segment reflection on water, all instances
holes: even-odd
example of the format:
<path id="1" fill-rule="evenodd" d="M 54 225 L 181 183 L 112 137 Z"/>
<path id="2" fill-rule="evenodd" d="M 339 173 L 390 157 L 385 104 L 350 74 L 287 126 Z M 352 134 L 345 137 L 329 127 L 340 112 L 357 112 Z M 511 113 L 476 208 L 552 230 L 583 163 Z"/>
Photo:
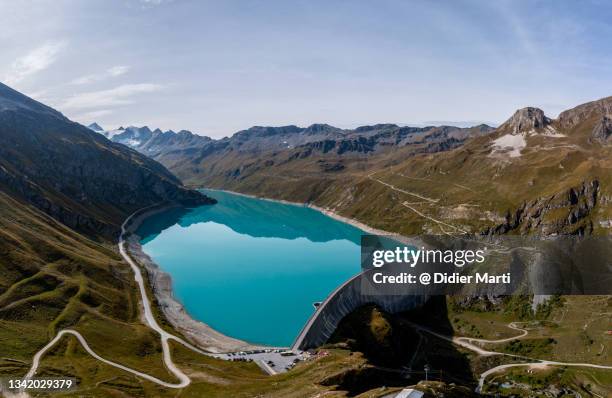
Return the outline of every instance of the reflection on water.
<path id="1" fill-rule="evenodd" d="M 208 222 L 213 222 L 226 225 L 237 233 L 249 235 L 253 237 L 274 237 L 286 239 L 294 239 L 303 237 L 313 242 L 325 242 L 338 239 L 346 239 L 359 244 L 362 231 L 348 224 L 336 221 L 315 210 L 302 206 L 287 205 L 268 200 L 254 199 L 226 192 L 213 190 L 201 190 L 206 194 L 218 200 L 217 205 L 186 209 L 175 208 L 164 213 L 163 217 L 154 217 L 146 220 L 140 228 L 139 233 L 145 243 L 153 239 L 162 231 L 172 225 L 177 224 L 185 228 L 197 223 Z"/>
<path id="2" fill-rule="evenodd" d="M 336 286 L 360 271 L 359 241 L 362 231 L 350 225 L 337 221 L 309 208 L 250 198 L 219 191 L 204 191 L 218 200 L 218 204 L 190 209 L 174 209 L 148 218 L 138 230 L 143 248 L 173 279 L 174 293 L 193 317 L 228 335 L 252 342 L 273 345 L 289 345 L 313 311 L 312 303 L 323 300 Z"/>

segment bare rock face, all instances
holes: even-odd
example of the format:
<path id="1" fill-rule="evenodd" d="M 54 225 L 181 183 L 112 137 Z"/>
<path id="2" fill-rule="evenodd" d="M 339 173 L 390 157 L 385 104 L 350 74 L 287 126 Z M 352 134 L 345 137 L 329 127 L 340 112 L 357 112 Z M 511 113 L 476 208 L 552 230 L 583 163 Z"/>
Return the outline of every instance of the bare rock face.
<path id="1" fill-rule="evenodd" d="M 533 107 L 526 107 L 516 111 L 513 116 L 500 126 L 498 130 L 510 130 L 511 134 L 516 134 L 526 132 L 544 127 L 551 123 L 551 121 L 544 113 L 541 109 Z"/>
<path id="2" fill-rule="evenodd" d="M 588 218 L 595 211 L 600 193 L 600 183 L 597 179 L 590 181 L 584 181 L 579 185 L 551 196 L 542 197 L 529 202 L 525 202 L 521 207 L 507 214 L 505 222 L 492 228 L 485 230 L 484 234 L 504 234 L 515 231 L 523 235 L 530 234 L 539 234 L 545 236 L 556 234 L 561 235 L 590 235 L 593 227 Z"/>
<path id="3" fill-rule="evenodd" d="M 559 116 L 558 121 L 562 128 L 571 128 L 584 121 L 590 118 L 597 117 L 602 117 L 608 115 L 612 115 L 612 96 L 586 103 L 569 110 L 562 112 Z"/>
<path id="4" fill-rule="evenodd" d="M 595 126 L 591 134 L 592 139 L 600 143 L 604 144 L 608 144 L 612 143 L 612 118 L 609 116 L 603 116 Z"/>

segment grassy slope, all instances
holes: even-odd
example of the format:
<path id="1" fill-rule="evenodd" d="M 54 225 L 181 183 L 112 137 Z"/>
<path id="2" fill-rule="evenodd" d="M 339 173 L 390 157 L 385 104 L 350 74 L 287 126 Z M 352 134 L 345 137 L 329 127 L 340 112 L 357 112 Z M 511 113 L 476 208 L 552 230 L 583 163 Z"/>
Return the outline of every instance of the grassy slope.
<path id="1" fill-rule="evenodd" d="M 2 366 L 2 374 L 25 374 L 34 353 L 47 343 L 61 328 L 73 328 L 84 335 L 94 350 L 126 365 L 150 372 L 164 378 L 169 377 L 161 365 L 159 340 L 150 330 L 140 323 L 136 288 L 129 270 L 109 247 L 91 241 L 61 225 L 35 209 L 17 202 L 4 194 L 0 194 L 0 248 L 2 252 L 0 267 L 0 331 Z"/>
<path id="2" fill-rule="evenodd" d="M 612 318 L 612 298 L 608 296 L 564 296 L 558 304 L 553 305 L 550 311 L 542 311 L 533 315 L 521 316 L 510 305 L 488 308 L 467 308 L 450 305 L 449 317 L 458 335 L 496 340 L 518 335 L 519 331 L 510 329 L 506 325 L 513 321 L 521 321 L 520 326 L 528 330 L 528 335 L 517 341 L 522 341 L 526 344 L 522 349 L 507 343 L 491 344 L 483 345 L 488 349 L 497 350 L 543 359 L 553 359 L 564 362 L 586 362 L 607 365 L 612 363 L 612 353 L 609 349 L 612 345 L 612 336 L 607 334 Z M 529 346 L 539 345 L 548 338 L 555 340 L 541 349 Z"/>
<path id="3" fill-rule="evenodd" d="M 551 395 L 545 395 L 541 393 L 534 394 L 529 388 L 532 387 L 539 389 L 547 389 L 554 385 L 571 386 L 574 391 L 578 391 L 582 396 L 591 397 L 607 397 L 612 387 L 612 376 L 609 372 L 596 369 L 574 368 L 560 368 L 538 369 L 529 371 L 523 368 L 517 368 L 507 372 L 494 375 L 490 378 L 491 384 L 484 389 L 484 393 L 499 394 L 502 396 L 514 396 L 545 397 Z M 501 383 L 506 383 L 505 387 L 500 386 Z M 575 396 L 573 395 L 562 395 L 565 396 Z"/>
<path id="4" fill-rule="evenodd" d="M 543 215 L 541 223 L 560 232 L 570 232 L 592 223 L 595 233 L 609 233 L 598 222 L 612 219 L 612 210 L 608 204 L 612 197 L 612 145 L 602 145 L 591 140 L 590 134 L 598 119 L 595 115 L 570 128 L 556 122 L 552 125 L 565 137 L 552 137 L 541 134 L 527 136 L 527 146 L 517 158 L 491 153 L 492 141 L 508 132 L 499 131 L 489 136 L 479 137 L 454 150 L 430 154 L 415 154 L 407 147 L 377 155 L 341 156 L 331 153 L 294 159 L 294 150 L 266 152 L 256 155 L 234 151 L 220 159 L 212 158 L 188 168 L 183 164 L 167 164 L 189 186 L 206 186 L 298 202 L 310 202 L 378 228 L 408 234 L 417 234 L 425 232 L 442 233 L 444 227 L 419 213 L 467 230 L 476 232 L 503 223 L 507 214 L 516 212 L 524 203 L 550 199 L 554 208 Z M 567 197 L 567 191 L 597 179 L 600 188 L 598 206 L 587 218 L 568 228 L 557 225 L 566 218 L 573 209 L 560 203 Z M 345 168 L 337 172 L 323 172 L 321 164 L 342 163 Z M 392 190 L 375 179 L 435 201 L 430 202 L 413 195 Z M 239 175 L 230 171 L 240 169 Z M 412 209 L 401 204 L 406 201 Z"/>
<path id="5" fill-rule="evenodd" d="M 97 396 L 101 397 L 116 396 L 145 397 L 229 397 L 253 397 L 257 396 L 274 397 L 302 397 L 324 392 L 334 388 L 320 385 L 316 383 L 325 379 L 328 375 L 363 366 L 365 361 L 358 355 L 349 355 L 348 351 L 338 350 L 329 351 L 330 355 L 306 364 L 299 365 L 290 373 L 270 377 L 264 374 L 258 366 L 252 363 L 238 362 L 231 362 L 204 357 L 176 344 L 171 343 L 174 361 L 192 378 L 192 384 L 183 390 L 166 389 L 149 382 L 137 378 L 94 360 L 85 352 L 74 338 L 70 337 L 65 340 L 51 353 L 45 358 L 42 372 L 48 375 L 69 374 L 78 374 L 81 379 L 81 385 L 78 391 L 62 396 Z M 344 392 L 339 391 L 328 396 L 346 397 Z"/>
<path id="6" fill-rule="evenodd" d="M 71 328 L 81 332 L 93 350 L 103 357 L 168 381 L 174 381 L 161 362 L 159 338 L 140 321 L 137 291 L 131 270 L 109 246 L 94 242 L 76 233 L 37 210 L 0 193 L 0 358 L 0 376 L 23 376 L 29 368 L 34 353 L 44 346 L 60 329 Z M 209 358 L 192 352 L 179 345 L 172 344 L 174 361 L 193 379 L 193 384 L 180 392 L 181 396 L 224 396 L 250 397 L 260 395 L 275 397 L 301 397 L 306 392 L 313 393 L 333 390 L 335 386 L 324 386 L 317 383 L 332 374 L 365 366 L 365 360 L 358 355 L 350 355 L 347 351 L 335 350 L 325 357 L 301 365 L 288 374 L 268 377 L 253 363 L 231 362 Z M 67 336 L 43 357 L 37 376 L 70 376 L 79 379 L 79 389 L 73 392 L 76 396 L 176 396 L 177 390 L 166 389 L 99 362 L 87 354 L 74 337 Z M 340 391 L 330 396 L 346 396 Z"/>

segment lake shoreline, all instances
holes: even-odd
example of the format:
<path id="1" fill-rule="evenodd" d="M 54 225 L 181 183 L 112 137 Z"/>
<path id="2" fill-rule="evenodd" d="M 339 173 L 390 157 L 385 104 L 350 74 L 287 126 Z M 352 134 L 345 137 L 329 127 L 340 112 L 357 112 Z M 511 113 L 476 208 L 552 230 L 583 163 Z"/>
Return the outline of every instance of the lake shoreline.
<path id="1" fill-rule="evenodd" d="M 311 203 L 296 202 L 280 199 L 276 199 L 243 193 L 235 191 L 215 188 L 204 187 L 194 188 L 195 189 L 202 189 L 230 193 L 235 195 L 289 205 L 301 207 L 310 208 L 319 212 L 326 216 L 354 227 L 363 231 L 371 235 L 375 235 L 388 236 L 395 240 L 404 244 L 414 246 L 416 247 L 427 246 L 425 242 L 419 238 L 412 236 L 410 237 L 402 235 L 398 233 L 374 228 L 360 221 L 347 217 L 341 215 L 328 208 L 324 208 Z"/>
<path id="2" fill-rule="evenodd" d="M 369 234 L 378 235 L 389 235 L 398 236 L 398 234 L 396 233 L 374 228 L 357 220 L 346 217 L 339 214 L 330 209 L 317 206 L 311 203 L 296 202 L 253 195 L 230 190 L 206 187 L 200 187 L 196 189 L 203 189 L 213 191 L 227 192 L 232 194 L 249 198 L 263 200 L 278 203 L 302 207 L 311 208 L 331 218 L 357 228 Z"/>
<path id="3" fill-rule="evenodd" d="M 212 353 L 232 352 L 265 348 L 280 348 L 269 346 L 252 344 L 245 341 L 228 336 L 214 329 L 207 324 L 192 317 L 186 310 L 184 306 L 174 295 L 171 275 L 163 270 L 150 256 L 145 253 L 140 242 L 141 238 L 136 232 L 143 221 L 152 216 L 170 209 L 180 207 L 180 205 L 166 205 L 161 207 L 145 211 L 133 220 L 128 227 L 131 237 L 126 241 L 129 254 L 144 268 L 148 277 L 149 283 L 156 300 L 157 306 L 174 329 L 178 331 L 194 344 Z M 289 205 L 310 208 L 317 211 L 326 216 L 354 227 L 368 234 L 385 235 L 398 235 L 393 233 L 373 228 L 361 222 L 339 215 L 331 210 L 308 203 L 293 202 L 289 201 L 256 196 L 233 191 L 213 188 L 197 188 L 213 191 L 225 192 L 239 196 Z"/>
<path id="4" fill-rule="evenodd" d="M 172 284 L 172 276 L 166 272 L 148 255 L 144 252 L 140 243 L 141 238 L 136 232 L 143 221 L 152 216 L 171 209 L 182 207 L 178 205 L 166 205 L 142 213 L 131 222 L 127 228 L 130 235 L 126 241 L 128 254 L 145 270 L 148 278 L 148 283 L 155 297 L 157 307 L 174 329 L 179 332 L 195 345 L 212 353 L 222 353 L 267 348 L 277 348 L 273 347 L 252 344 L 223 334 L 207 324 L 192 317 L 186 310 L 184 306 L 174 295 Z"/>

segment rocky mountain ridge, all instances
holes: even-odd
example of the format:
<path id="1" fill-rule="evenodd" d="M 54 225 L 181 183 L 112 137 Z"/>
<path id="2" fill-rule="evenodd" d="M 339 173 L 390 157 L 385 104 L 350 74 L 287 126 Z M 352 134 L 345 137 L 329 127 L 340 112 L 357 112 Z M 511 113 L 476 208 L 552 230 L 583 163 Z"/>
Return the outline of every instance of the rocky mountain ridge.
<path id="1" fill-rule="evenodd" d="M 592 118 L 596 118 L 598 119 L 612 115 L 612 96 L 604 98 L 586 103 L 565 111 L 559 114 L 558 121 L 561 126 L 565 128 L 570 128 L 574 127 L 580 123 L 585 122 Z"/>
<path id="2" fill-rule="evenodd" d="M 594 234 L 607 233 L 612 217 L 609 199 L 612 195 L 612 169 L 611 122 L 612 96 L 564 111 L 557 119 L 548 118 L 541 109 L 530 107 L 517 110 L 507 121 L 494 130 L 484 126 L 462 129 L 441 126 L 422 129 L 392 125 L 365 126 L 351 131 L 332 131 L 337 137 L 303 143 L 292 148 L 246 151 L 228 140 L 215 142 L 220 148 L 194 151 L 193 156 L 165 157 L 166 165 L 190 185 L 228 189 L 254 195 L 314 204 L 380 229 L 410 234 L 467 231 L 471 233 L 549 234 Z M 265 141 L 275 130 L 259 130 L 253 133 Z M 286 128 L 276 132 L 282 136 L 290 133 Z M 257 144 L 250 142 L 248 148 L 255 148 Z"/>
<path id="3" fill-rule="evenodd" d="M 232 137 L 201 142 L 194 146 L 161 150 L 152 155 L 189 185 L 230 189 L 246 193 L 319 205 L 384 229 L 409 233 L 445 233 L 448 228 L 430 220 L 437 220 L 463 231 L 500 233 L 596 233 L 612 219 L 605 197 L 612 196 L 609 191 L 612 96 L 581 105 L 561 113 L 557 119 L 548 118 L 541 109 L 533 107 L 519 109 L 497 129 L 484 125 L 464 129 L 450 126 L 410 127 L 387 124 L 364 126 L 349 131 L 320 123 L 304 128 L 294 126 L 272 127 L 254 127 L 237 133 Z M 385 221 L 388 210 L 406 216 L 406 223 Z"/>
<path id="4" fill-rule="evenodd" d="M 496 131 L 505 132 L 509 132 L 514 135 L 519 134 L 530 134 L 535 133 L 556 134 L 559 130 L 563 130 L 570 134 L 575 134 L 575 128 L 585 124 L 594 125 L 590 130 L 590 138 L 594 141 L 604 145 L 611 142 L 610 137 L 612 134 L 612 97 L 607 97 L 599 100 L 589 102 L 578 106 L 560 113 L 557 119 L 548 118 L 541 109 L 533 107 L 527 107 L 516 111 L 514 115 L 500 126 Z"/>
<path id="5" fill-rule="evenodd" d="M 91 130 L 101 134 L 112 141 L 118 143 L 131 147 L 148 156 L 153 157 L 163 151 L 168 151 L 199 146 L 211 141 L 209 137 L 198 135 L 186 130 L 182 130 L 175 132 L 171 130 L 163 131 L 160 129 L 151 130 L 148 126 L 138 127 L 135 126 L 121 127 L 115 130 L 105 130 L 95 122 L 87 126 Z"/>
<path id="6" fill-rule="evenodd" d="M 314 148 L 327 148 L 331 145 L 346 149 L 355 146 L 356 152 L 364 152 L 363 148 L 358 145 L 351 145 L 351 143 L 369 143 L 369 151 L 375 150 L 374 146 L 401 146 L 424 141 L 439 142 L 448 139 L 463 141 L 469 136 L 485 134 L 493 130 L 491 126 L 481 125 L 469 128 L 462 128 L 451 126 L 404 127 L 393 124 L 382 124 L 370 126 L 363 126 L 353 129 L 342 129 L 325 124 L 314 124 L 304 128 L 293 125 L 277 127 L 269 127 L 256 126 L 237 132 L 233 136 L 215 140 L 205 136 L 198 135 L 184 129 L 176 133 L 171 130 L 163 132 L 159 129 L 151 131 L 148 126 L 139 127 L 131 126 L 115 130 L 105 131 L 96 122 L 88 126 L 91 130 L 101 133 L 113 141 L 124 144 L 151 156 L 179 149 L 203 149 L 207 145 L 212 145 L 218 148 L 230 146 L 243 151 L 260 151 L 270 149 L 291 149 L 303 146 Z M 175 147 L 178 142 L 184 144 Z"/>
<path id="7" fill-rule="evenodd" d="M 180 181 L 160 164 L 124 146 L 109 141 L 100 134 L 71 121 L 58 112 L 23 95 L 0 83 L 0 189 L 19 199 L 35 206 L 71 228 L 95 236 L 114 238 L 119 225 L 130 212 L 153 203 L 171 201 L 189 204 L 211 203 L 210 199 L 199 193 L 182 187 Z"/>
<path id="8" fill-rule="evenodd" d="M 290 126 L 272 127 L 255 126 L 238 132 L 232 136 L 216 140 L 194 134 L 188 131 L 174 132 L 151 131 L 148 127 L 132 127 L 103 133 L 113 141 L 125 144 L 162 163 L 187 183 L 192 183 L 193 177 L 207 174 L 214 168 L 216 174 L 223 176 L 237 176 L 247 171 L 258 169 L 261 158 L 267 164 L 286 164 L 302 159 L 321 160 L 319 169 L 328 173 L 346 168 L 342 161 L 393 153 L 399 151 L 432 153 L 457 147 L 470 138 L 488 134 L 494 129 L 486 125 L 464 128 L 449 126 L 409 127 L 392 124 L 381 124 L 350 129 L 342 129 L 326 124 L 314 124 L 307 127 Z M 341 159 L 326 159 L 331 157 L 338 157 Z"/>

